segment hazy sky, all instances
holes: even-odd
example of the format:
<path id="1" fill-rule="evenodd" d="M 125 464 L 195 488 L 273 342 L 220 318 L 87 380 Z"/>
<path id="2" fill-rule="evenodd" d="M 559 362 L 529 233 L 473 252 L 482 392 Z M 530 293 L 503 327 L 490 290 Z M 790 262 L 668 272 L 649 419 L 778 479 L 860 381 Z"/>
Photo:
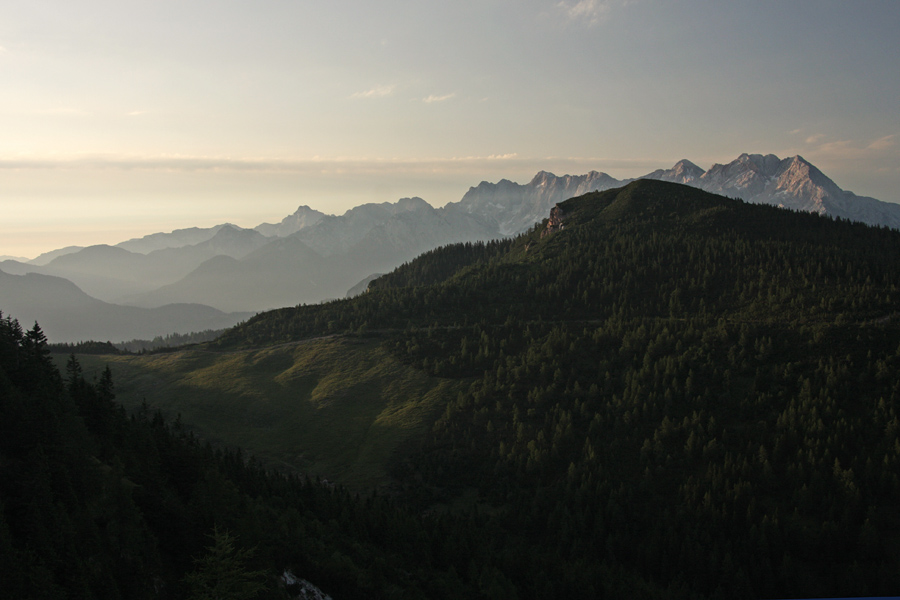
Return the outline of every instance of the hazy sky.
<path id="1" fill-rule="evenodd" d="M 539 169 L 578 175 L 594 168 L 624 179 L 689 158 L 703 168 L 750 152 L 805 156 L 846 190 L 900 203 L 900 1 L 812 0 L 733 2 L 662 0 L 480 0 L 476 1 L 330 0 L 3 0 L 0 33 L 0 255 L 28 256 L 70 244 L 112 243 L 153 232 L 229 221 L 246 227 L 279 220 L 303 204 L 334 214 L 363 203 L 417 195 L 437 206 L 460 199 L 470 185 L 505 178 L 526 183 Z"/>

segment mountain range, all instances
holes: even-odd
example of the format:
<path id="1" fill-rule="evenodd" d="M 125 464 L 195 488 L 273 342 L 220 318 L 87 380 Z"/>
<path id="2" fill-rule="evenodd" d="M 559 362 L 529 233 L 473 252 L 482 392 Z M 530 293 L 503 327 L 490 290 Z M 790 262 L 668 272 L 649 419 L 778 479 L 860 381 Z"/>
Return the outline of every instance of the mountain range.
<path id="1" fill-rule="evenodd" d="M 38 273 L 13 275 L 0 271 L 0 305 L 4 315 L 14 315 L 24 324 L 39 322 L 46 333 L 56 342 L 74 342 L 87 339 L 122 341 L 134 339 L 150 339 L 179 331 L 219 330 L 232 326 L 252 316 L 249 312 L 228 314 L 206 305 L 179 303 L 149 309 L 108 303 L 89 296 L 69 280 Z"/>
<path id="2" fill-rule="evenodd" d="M 637 179 L 652 179 L 684 184 L 710 192 L 758 204 L 766 204 L 861 222 L 871 225 L 900 228 L 900 205 L 857 195 L 841 189 L 817 168 L 800 156 L 781 159 L 774 155 L 743 154 L 728 164 L 715 164 L 706 171 L 685 158 L 669 169 L 659 169 Z M 521 232 L 548 215 L 554 205 L 570 197 L 625 186 L 635 179 L 618 180 L 605 173 L 594 171 L 578 176 L 565 175 L 560 177 L 541 170 L 529 183 L 524 185 L 505 180 L 495 183 L 484 182 L 470 189 L 460 201 L 446 206 L 475 215 L 496 225 L 500 234 L 509 235 Z"/>
<path id="3" fill-rule="evenodd" d="M 483 182 L 469 189 L 461 200 L 436 209 L 420 198 L 404 198 L 394 203 L 364 204 L 335 217 L 303 205 L 278 223 L 263 223 L 249 230 L 227 223 L 208 228 L 187 228 L 128 240 L 113 246 L 68 247 L 44 254 L 31 261 L 3 260 L 0 269 L 8 275 L 40 274 L 68 280 L 89 296 L 105 303 L 150 309 L 171 305 L 198 304 L 235 315 L 232 322 L 240 321 L 244 313 L 344 297 L 350 290 L 376 273 L 385 273 L 426 251 L 447 244 L 495 239 L 523 232 L 545 217 L 554 205 L 574 196 L 620 187 L 634 180 L 620 180 L 601 172 L 559 176 L 542 170 L 526 185 L 504 179 L 496 183 Z M 653 171 L 641 178 L 680 183 L 757 204 L 767 204 L 900 229 L 900 206 L 844 191 L 819 170 L 800 156 L 782 159 L 773 155 L 743 154 L 727 165 L 715 164 L 707 172 L 688 160 L 681 160 L 669 169 Z M 41 321 L 58 342 L 63 330 L 56 327 L 55 312 L 71 310 L 61 305 L 54 308 L 54 298 L 65 297 L 69 289 L 32 306 L 26 316 Z M 12 297 L 25 298 L 31 280 L 6 278 L 0 292 L 0 307 L 10 304 Z M 161 333 L 171 333 L 187 325 L 190 319 L 180 318 L 160 323 Z M 102 337 L 88 329 L 70 326 L 67 336 Z M 86 324 L 94 319 L 73 319 Z M 34 313 L 39 303 L 42 313 Z"/>

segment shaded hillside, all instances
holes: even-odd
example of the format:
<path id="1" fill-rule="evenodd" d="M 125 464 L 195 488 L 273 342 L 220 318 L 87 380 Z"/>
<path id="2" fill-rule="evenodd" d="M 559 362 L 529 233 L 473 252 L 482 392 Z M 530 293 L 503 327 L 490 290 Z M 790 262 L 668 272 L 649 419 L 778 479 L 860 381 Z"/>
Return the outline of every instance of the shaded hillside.
<path id="1" fill-rule="evenodd" d="M 483 516 L 509 597 L 595 596 L 696 597 L 824 597 L 896 594 L 900 589 L 900 521 L 893 507 L 900 503 L 900 382 L 900 232 L 740 202 L 672 183 L 646 180 L 562 202 L 552 220 L 515 239 L 487 244 L 456 245 L 430 252 L 372 283 L 368 292 L 350 300 L 272 311 L 253 318 L 207 346 L 220 352 L 282 344 L 325 335 L 362 336 L 416 371 L 461 385 L 461 393 L 446 398 L 424 435 L 410 437 L 387 464 L 399 502 L 415 510 L 437 511 L 475 508 Z M 343 385 L 367 387 L 363 372 Z M 635 576 L 647 584 L 639 594 L 633 586 Z"/>
<path id="2" fill-rule="evenodd" d="M 82 356 L 86 375 L 100 374 L 107 364 L 115 374 L 120 398 L 128 409 L 138 409 L 144 401 L 172 415 L 180 414 L 184 422 L 193 424 L 196 433 L 211 441 L 243 447 L 268 466 L 317 475 L 352 486 L 356 491 L 385 485 L 389 461 L 402 443 L 424 434 L 449 400 L 463 389 L 457 381 L 434 378 L 401 362 L 375 340 L 329 338 L 252 351 L 219 353 L 196 347 L 149 356 Z"/>
<path id="3" fill-rule="evenodd" d="M 22 600 L 67 599 L 173 599 L 210 597 L 211 588 L 219 598 L 261 598 L 285 600 L 302 592 L 281 579 L 283 573 L 313 581 L 336 598 L 472 598 L 498 584 L 508 584 L 488 550 L 490 538 L 477 517 L 425 519 L 396 507 L 390 499 L 370 493 L 364 499 L 307 478 L 268 471 L 236 449 L 215 448 L 143 405 L 130 416 L 116 403 L 115 383 L 108 368 L 90 382 L 75 356 L 68 359 L 62 376 L 50 360 L 45 336 L 37 324 L 25 332 L 16 320 L 0 316 L 0 596 Z"/>

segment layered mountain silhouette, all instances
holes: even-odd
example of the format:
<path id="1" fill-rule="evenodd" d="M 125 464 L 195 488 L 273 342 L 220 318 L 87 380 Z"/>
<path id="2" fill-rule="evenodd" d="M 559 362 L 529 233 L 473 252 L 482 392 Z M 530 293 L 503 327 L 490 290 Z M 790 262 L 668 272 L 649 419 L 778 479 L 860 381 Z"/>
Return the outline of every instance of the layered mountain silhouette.
<path id="1" fill-rule="evenodd" d="M 39 323 L 48 337 L 55 342 L 75 342 L 84 340 L 119 341 L 134 339 L 149 339 L 179 331 L 187 332 L 230 327 L 250 317 L 253 313 L 239 313 L 227 314 L 211 307 L 197 304 L 173 304 L 151 309 L 110 304 L 89 296 L 71 282 L 62 278 L 34 273 L 23 275 L 11 275 L 0 271 L 0 305 L 4 314 L 13 315 L 23 324 Z"/>
<path id="2" fill-rule="evenodd" d="M 376 273 L 386 273 L 426 251 L 451 243 L 493 240 L 525 231 L 548 214 L 553 206 L 573 196 L 620 187 L 634 180 L 620 180 L 601 172 L 559 176 L 542 170 L 526 185 L 503 179 L 496 183 L 483 182 L 469 189 L 461 200 L 436 209 L 420 198 L 404 198 L 394 203 L 364 204 L 336 217 L 303 205 L 278 223 L 263 223 L 250 230 L 226 223 L 208 228 L 189 228 L 132 239 L 113 246 L 69 247 L 44 254 L 31 262 L 8 260 L 0 262 L 0 270 L 12 275 L 41 274 L 68 280 L 99 301 L 154 309 L 170 304 L 200 304 L 227 312 L 250 312 L 344 297 L 352 287 Z M 900 206 L 844 191 L 812 164 L 799 156 L 781 159 L 773 155 L 743 154 L 729 164 L 715 164 L 707 171 L 686 159 L 669 168 L 654 171 L 641 178 L 680 183 L 752 203 L 767 204 L 900 229 Z M 173 324 L 164 333 L 180 332 Z M 52 320 L 36 315 L 42 323 Z"/>

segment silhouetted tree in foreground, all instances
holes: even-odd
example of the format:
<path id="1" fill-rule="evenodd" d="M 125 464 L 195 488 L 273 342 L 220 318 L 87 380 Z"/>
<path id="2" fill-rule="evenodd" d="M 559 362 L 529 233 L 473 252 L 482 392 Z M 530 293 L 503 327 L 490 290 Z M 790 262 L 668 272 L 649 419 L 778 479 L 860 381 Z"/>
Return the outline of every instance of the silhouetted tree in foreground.
<path id="1" fill-rule="evenodd" d="M 249 600 L 256 597 L 265 587 L 265 571 L 250 570 L 248 564 L 253 555 L 253 550 L 236 548 L 236 539 L 227 530 L 221 531 L 216 526 L 209 536 L 213 542 L 211 546 L 207 547 L 204 555 L 195 559 L 196 570 L 186 576 L 185 580 L 191 591 L 190 600 Z"/>

